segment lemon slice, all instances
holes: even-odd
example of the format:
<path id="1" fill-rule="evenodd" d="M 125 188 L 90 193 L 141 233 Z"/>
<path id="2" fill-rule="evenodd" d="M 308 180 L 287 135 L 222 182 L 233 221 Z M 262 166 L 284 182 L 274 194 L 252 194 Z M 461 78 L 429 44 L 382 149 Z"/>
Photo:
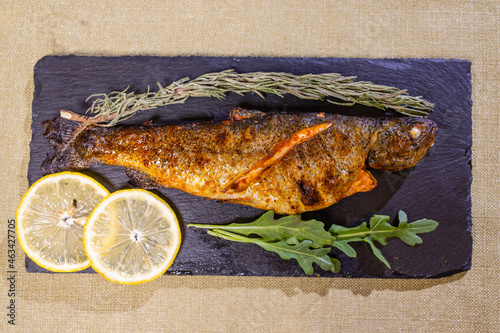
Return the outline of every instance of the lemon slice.
<path id="1" fill-rule="evenodd" d="M 73 172 L 63 172 L 46 176 L 33 184 L 22 198 L 16 213 L 16 230 L 20 245 L 26 254 L 38 265 L 48 270 L 56 272 L 69 272 L 81 270 L 89 267 L 90 263 L 85 253 L 82 242 L 83 226 L 92 209 L 109 193 L 105 188 L 92 178 L 82 174 Z"/>
<path id="2" fill-rule="evenodd" d="M 174 260 L 181 242 L 181 234 L 177 218 L 170 206 L 153 193 L 138 189 L 116 191 L 100 202 L 92 212 L 84 227 L 83 238 L 84 247 L 94 269 L 108 280 L 123 284 L 136 284 L 150 281 L 164 274 Z"/>

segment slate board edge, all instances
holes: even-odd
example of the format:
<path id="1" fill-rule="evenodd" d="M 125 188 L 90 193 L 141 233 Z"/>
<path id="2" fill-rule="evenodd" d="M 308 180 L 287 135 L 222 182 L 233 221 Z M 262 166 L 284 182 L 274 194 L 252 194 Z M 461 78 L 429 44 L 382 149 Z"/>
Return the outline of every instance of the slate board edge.
<path id="1" fill-rule="evenodd" d="M 309 57 L 283 57 L 281 58 L 300 59 L 329 59 L 333 60 L 337 59 L 350 60 L 348 59 L 364 60 L 375 60 L 398 61 L 405 60 L 428 61 L 438 62 L 457 61 L 469 64 L 469 81 L 470 81 L 470 61 L 461 59 L 450 59 L 428 58 L 339 58 Z M 138 59 L 141 58 L 166 58 L 159 56 L 121 56 L 99 57 L 69 55 L 67 56 L 46 56 L 40 59 L 35 66 L 35 72 L 38 65 L 47 58 L 53 57 L 54 58 L 68 58 L 72 57 L 93 58 L 113 59 L 118 58 Z M 174 57 L 167 57 L 167 58 L 207 58 L 214 59 L 220 58 L 231 59 L 263 59 L 261 60 L 270 59 L 277 59 L 274 57 L 215 57 L 193 56 L 178 56 Z M 469 205 L 468 209 L 469 213 L 467 217 L 470 229 L 472 223 L 471 216 L 470 185 L 469 183 L 468 194 Z M 470 269 L 470 264 L 471 260 L 469 257 L 469 264 L 462 269 L 466 270 Z M 412 279 L 415 277 L 407 277 L 403 276 L 394 278 L 399 278 Z M 431 276 L 427 277 L 416 277 L 419 278 L 426 278 L 441 277 L 439 276 Z M 368 275 L 364 277 L 369 277 L 377 278 L 377 276 L 370 276 Z M 91 269 L 83 272 L 93 272 Z M 221 275 L 219 274 L 206 274 L 209 275 Z M 41 126 L 39 125 L 35 125 L 33 122 L 32 126 Z M 32 146 L 33 140 L 30 144 L 30 149 Z M 37 90 L 35 88 L 34 98 Z M 167 274 L 177 274 L 173 273 L 167 272 Z M 178 275 L 183 275 L 180 271 Z M 472 174 L 471 176 L 470 183 L 472 180 Z M 26 261 L 30 261 L 28 257 Z M 470 82 L 469 83 L 469 91 L 470 89 Z M 33 138 L 33 132 L 32 134 L 32 140 Z M 470 141 L 472 145 L 472 140 L 470 140 Z"/>

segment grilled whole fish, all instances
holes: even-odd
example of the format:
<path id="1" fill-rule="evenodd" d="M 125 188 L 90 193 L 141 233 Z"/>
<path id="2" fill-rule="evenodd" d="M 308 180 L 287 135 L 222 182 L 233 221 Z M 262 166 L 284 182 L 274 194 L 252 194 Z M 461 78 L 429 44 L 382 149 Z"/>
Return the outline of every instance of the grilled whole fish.
<path id="1" fill-rule="evenodd" d="M 236 109 L 231 112 L 230 120 L 221 122 L 205 122 L 175 125 L 145 125 L 138 127 L 125 127 L 107 128 L 84 124 L 61 118 L 45 122 L 46 131 L 44 135 L 52 146 L 42 168 L 48 172 L 84 169 L 97 164 L 117 165 L 125 167 L 133 185 L 145 188 L 170 187 L 207 198 L 247 205 L 266 210 L 274 210 L 280 214 L 295 214 L 325 208 L 354 193 L 368 191 L 376 187 L 376 181 L 366 167 L 388 171 L 393 171 L 415 166 L 433 144 L 437 126 L 432 120 L 415 118 L 367 118 L 318 113 L 295 114 L 262 112 Z"/>

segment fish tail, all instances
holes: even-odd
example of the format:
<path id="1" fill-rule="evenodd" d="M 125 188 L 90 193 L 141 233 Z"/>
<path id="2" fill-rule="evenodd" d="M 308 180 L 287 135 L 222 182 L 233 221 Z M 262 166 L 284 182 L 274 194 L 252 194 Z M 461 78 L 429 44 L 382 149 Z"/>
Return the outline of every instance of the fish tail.
<path id="1" fill-rule="evenodd" d="M 44 136 L 49 143 L 50 147 L 46 158 L 41 165 L 41 169 L 47 173 L 53 173 L 71 170 L 80 170 L 88 168 L 92 164 L 92 161 L 82 158 L 76 150 L 76 146 L 75 142 L 78 136 L 90 126 L 84 123 L 73 121 L 59 117 L 51 121 L 46 121 L 41 124 L 45 127 Z"/>

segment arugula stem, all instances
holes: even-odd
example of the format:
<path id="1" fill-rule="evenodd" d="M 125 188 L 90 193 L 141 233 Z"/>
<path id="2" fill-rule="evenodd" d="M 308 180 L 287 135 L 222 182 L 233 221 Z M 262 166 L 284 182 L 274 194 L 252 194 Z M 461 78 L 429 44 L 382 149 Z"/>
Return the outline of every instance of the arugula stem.
<path id="1" fill-rule="evenodd" d="M 206 229 L 213 229 L 224 228 L 225 226 L 218 225 L 202 224 L 188 224 L 187 227 L 201 228 Z"/>
<path id="2" fill-rule="evenodd" d="M 251 238 L 243 236 L 222 230 L 213 231 L 209 230 L 207 233 L 211 235 L 219 237 L 227 240 L 245 243 L 250 243 L 258 245 L 266 250 L 271 251 L 278 253 L 283 250 L 283 248 L 275 245 L 278 243 L 273 243 L 267 242 L 260 238 Z M 301 257 L 305 257 L 303 256 L 314 258 L 317 260 L 321 260 L 325 265 L 331 265 L 332 262 L 324 259 L 316 255 L 307 253 L 308 252 L 294 250 L 291 248 L 287 248 L 286 252 L 294 254 Z"/>
<path id="3" fill-rule="evenodd" d="M 298 228 L 284 226 L 282 225 L 278 226 L 274 225 L 270 226 L 261 226 L 257 227 L 253 226 L 237 225 L 232 226 L 230 225 L 220 225 L 198 224 L 188 224 L 187 227 L 191 227 L 203 229 L 210 229 L 214 230 L 217 229 L 219 233 L 223 230 L 236 232 L 248 230 L 252 231 L 259 230 L 275 230 L 277 229 L 284 230 L 294 231 Z M 309 238 L 307 237 L 313 234 L 303 231 L 302 234 L 305 240 Z M 325 240 L 325 245 L 330 245 L 333 243 L 329 240 Z M 253 233 L 255 232 L 250 232 Z"/>
<path id="4" fill-rule="evenodd" d="M 396 230 L 369 230 L 371 231 L 361 232 L 350 233 L 336 234 L 332 233 L 332 236 L 335 237 L 335 241 L 348 240 L 352 238 L 365 238 L 370 235 L 379 234 L 390 234 L 399 232 Z M 413 228 L 412 230 L 417 233 L 419 232 L 419 229 L 425 230 L 427 228 L 421 227 L 423 228 Z"/>
<path id="5" fill-rule="evenodd" d="M 207 233 L 213 236 L 215 236 L 228 240 L 245 243 L 254 243 L 254 242 L 250 240 L 250 238 L 222 230 L 213 231 L 208 229 Z"/>

